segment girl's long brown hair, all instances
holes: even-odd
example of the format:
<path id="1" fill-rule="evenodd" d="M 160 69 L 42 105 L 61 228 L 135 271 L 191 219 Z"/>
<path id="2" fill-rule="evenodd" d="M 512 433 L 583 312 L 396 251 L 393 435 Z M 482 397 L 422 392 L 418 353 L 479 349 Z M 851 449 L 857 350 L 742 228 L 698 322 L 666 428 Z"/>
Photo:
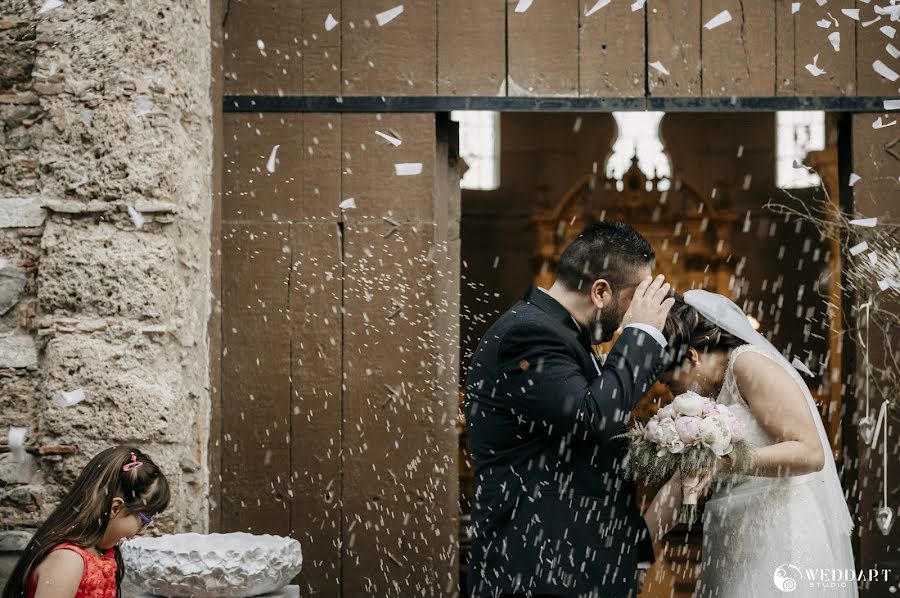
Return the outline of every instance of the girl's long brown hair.
<path id="1" fill-rule="evenodd" d="M 142 513 L 150 517 L 163 511 L 168 506 L 170 495 L 168 483 L 164 475 L 146 454 L 134 447 L 116 446 L 105 450 L 93 457 L 80 474 L 71 489 L 31 539 L 13 570 L 3 591 L 2 598 L 25 598 L 28 592 L 29 578 L 34 569 L 54 547 L 62 543 L 70 543 L 85 548 L 94 548 L 100 542 L 108 527 L 113 498 L 122 498 L 127 510 Z M 124 571 L 120 549 L 115 547 L 117 595 L 121 597 L 121 583 Z M 125 472 L 122 468 L 131 461 L 131 452 L 144 464 Z"/>

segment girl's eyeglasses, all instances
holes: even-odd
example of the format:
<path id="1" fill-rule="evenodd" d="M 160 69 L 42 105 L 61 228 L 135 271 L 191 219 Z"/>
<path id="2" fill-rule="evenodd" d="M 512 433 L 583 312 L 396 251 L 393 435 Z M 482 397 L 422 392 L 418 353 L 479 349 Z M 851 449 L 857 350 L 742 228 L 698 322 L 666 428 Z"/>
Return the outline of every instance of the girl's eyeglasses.
<path id="1" fill-rule="evenodd" d="M 141 522 L 141 526 L 140 530 L 142 531 L 146 529 L 152 522 L 152 518 L 148 517 L 142 513 L 136 512 L 135 514 L 138 516 Z"/>

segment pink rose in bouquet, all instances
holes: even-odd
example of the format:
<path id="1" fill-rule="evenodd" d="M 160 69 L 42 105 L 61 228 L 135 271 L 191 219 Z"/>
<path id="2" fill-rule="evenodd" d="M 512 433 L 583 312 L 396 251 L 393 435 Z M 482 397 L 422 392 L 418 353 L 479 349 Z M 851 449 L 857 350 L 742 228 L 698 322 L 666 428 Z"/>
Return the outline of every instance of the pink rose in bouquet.
<path id="1" fill-rule="evenodd" d="M 698 438 L 700 430 L 700 425 L 703 420 L 699 417 L 689 416 L 683 416 L 675 420 L 675 427 L 680 439 L 687 445 L 693 444 Z"/>

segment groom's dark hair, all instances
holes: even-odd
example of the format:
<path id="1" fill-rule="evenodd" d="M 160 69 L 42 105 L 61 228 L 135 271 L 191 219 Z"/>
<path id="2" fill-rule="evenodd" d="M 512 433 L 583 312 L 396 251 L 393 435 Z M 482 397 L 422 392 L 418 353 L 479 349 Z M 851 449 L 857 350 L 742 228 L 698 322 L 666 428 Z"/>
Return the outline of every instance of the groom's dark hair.
<path id="1" fill-rule="evenodd" d="M 595 280 L 607 279 L 616 294 L 625 287 L 640 284 L 635 270 L 643 266 L 652 266 L 655 256 L 652 248 L 646 239 L 632 227 L 617 221 L 602 221 L 588 225 L 566 248 L 560 256 L 557 266 L 557 279 L 569 290 L 588 293 Z"/>

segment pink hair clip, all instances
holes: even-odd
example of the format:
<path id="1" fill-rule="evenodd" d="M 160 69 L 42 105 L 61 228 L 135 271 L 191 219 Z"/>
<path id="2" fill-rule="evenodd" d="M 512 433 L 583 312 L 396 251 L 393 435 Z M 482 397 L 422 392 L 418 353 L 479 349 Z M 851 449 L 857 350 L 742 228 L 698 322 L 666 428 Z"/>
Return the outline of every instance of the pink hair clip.
<path id="1" fill-rule="evenodd" d="M 123 471 L 128 472 L 137 467 L 143 465 L 143 462 L 137 460 L 137 458 L 133 451 L 130 454 L 130 462 L 129 462 L 123 466 Z"/>

